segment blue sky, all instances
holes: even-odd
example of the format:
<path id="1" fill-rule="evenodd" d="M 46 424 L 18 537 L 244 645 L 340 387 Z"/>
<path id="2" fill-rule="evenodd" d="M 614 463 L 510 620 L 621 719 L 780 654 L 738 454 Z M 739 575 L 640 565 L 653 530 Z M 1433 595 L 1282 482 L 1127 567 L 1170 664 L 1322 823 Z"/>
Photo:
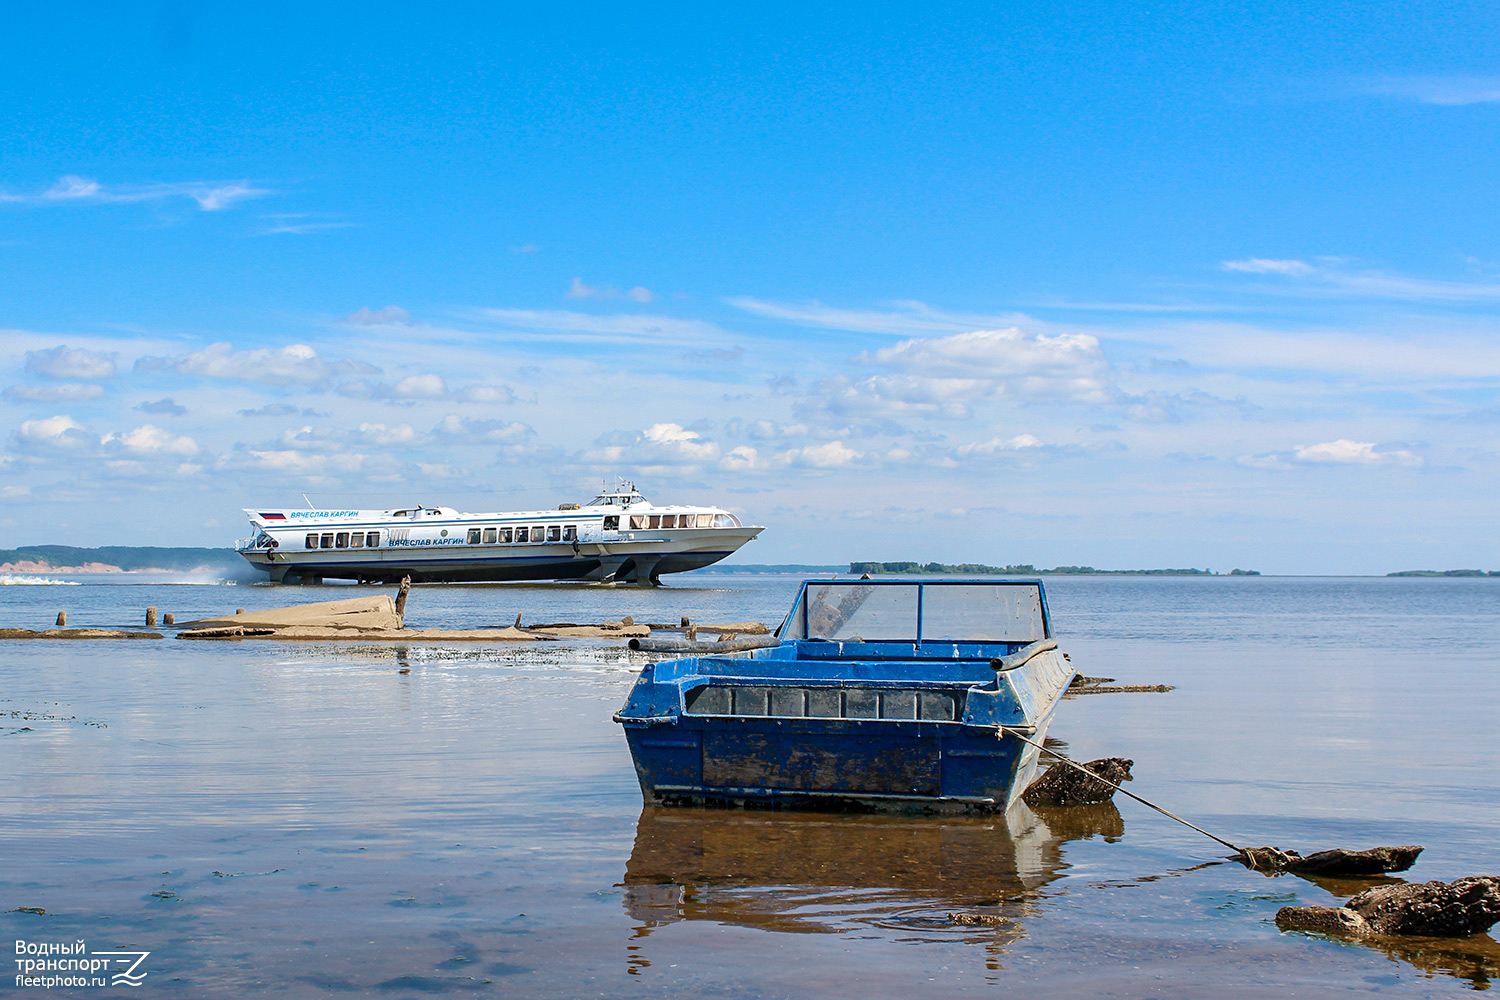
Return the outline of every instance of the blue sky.
<path id="1" fill-rule="evenodd" d="M 602 477 L 632 477 L 655 500 L 722 503 L 769 530 L 739 558 L 756 562 L 918 559 L 1371 573 L 1409 567 L 1500 566 L 1493 498 L 1500 492 L 1499 16 L 1492 5 L 946 5 L 568 7 L 203 5 L 172 3 L 12 11 L 0 59 L 0 544 L 227 544 L 248 505 L 445 503 L 472 511 L 580 500 Z"/>

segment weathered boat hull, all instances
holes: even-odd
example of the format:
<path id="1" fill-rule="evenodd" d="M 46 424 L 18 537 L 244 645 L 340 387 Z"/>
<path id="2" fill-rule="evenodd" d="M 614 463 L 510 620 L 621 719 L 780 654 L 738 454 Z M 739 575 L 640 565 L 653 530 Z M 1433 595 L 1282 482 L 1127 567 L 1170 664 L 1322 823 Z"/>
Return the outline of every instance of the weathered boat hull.
<path id="1" fill-rule="evenodd" d="M 698 656 L 646 665 L 616 718 L 625 731 L 644 798 L 649 804 L 707 804 L 818 809 L 942 812 L 1004 812 L 1019 798 L 1034 777 L 1040 745 L 1073 672 L 1054 640 L 1039 582 L 857 582 L 805 583 L 774 647 Z"/>

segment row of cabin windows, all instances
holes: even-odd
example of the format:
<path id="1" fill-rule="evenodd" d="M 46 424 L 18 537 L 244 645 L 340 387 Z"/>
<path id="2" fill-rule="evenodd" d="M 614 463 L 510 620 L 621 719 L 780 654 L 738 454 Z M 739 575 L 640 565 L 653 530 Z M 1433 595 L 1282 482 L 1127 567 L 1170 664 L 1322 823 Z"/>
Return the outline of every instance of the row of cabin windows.
<path id="1" fill-rule="evenodd" d="M 576 542 L 578 538 L 577 525 L 549 526 L 536 525 L 532 526 L 489 528 L 470 528 L 467 533 L 467 544 L 494 544 L 556 542 Z"/>
<path id="2" fill-rule="evenodd" d="M 361 532 L 311 533 L 305 536 L 305 549 L 353 548 L 378 547 L 380 543 L 380 531 Z"/>
<path id="3" fill-rule="evenodd" d="M 658 515 L 630 515 L 629 522 L 631 530 L 645 530 L 661 528 L 690 528 L 727 527 L 734 526 L 733 518 L 729 515 L 721 514 L 702 514 Z"/>

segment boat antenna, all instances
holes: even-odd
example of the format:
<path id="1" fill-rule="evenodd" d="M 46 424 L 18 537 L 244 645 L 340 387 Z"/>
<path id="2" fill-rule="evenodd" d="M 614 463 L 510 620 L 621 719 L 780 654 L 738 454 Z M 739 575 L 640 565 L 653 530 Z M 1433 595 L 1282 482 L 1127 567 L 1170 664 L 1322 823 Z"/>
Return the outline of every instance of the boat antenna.
<path id="1" fill-rule="evenodd" d="M 301 494 L 304 500 L 310 510 L 316 509 L 309 498 L 307 492 L 302 492 Z"/>

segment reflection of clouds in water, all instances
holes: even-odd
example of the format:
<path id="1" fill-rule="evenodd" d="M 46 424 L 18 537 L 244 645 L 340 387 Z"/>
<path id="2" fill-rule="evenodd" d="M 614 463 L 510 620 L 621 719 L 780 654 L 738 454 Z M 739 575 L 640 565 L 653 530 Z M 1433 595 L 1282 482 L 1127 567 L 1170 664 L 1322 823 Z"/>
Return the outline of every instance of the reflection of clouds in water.
<path id="1" fill-rule="evenodd" d="M 1044 890 L 1066 867 L 1059 847 L 1068 840 L 1099 836 L 1113 840 L 1123 835 L 1123 821 L 1112 803 L 1038 814 L 1020 803 L 1004 817 L 939 817 L 702 810 L 647 807 L 642 811 L 623 882 L 625 910 L 636 925 L 629 961 L 633 967 L 650 964 L 639 942 L 656 928 L 682 921 L 705 920 L 779 933 L 838 934 L 878 928 L 904 932 L 903 940 L 967 940 L 1001 950 L 1024 936 L 1024 920 Z M 976 914 L 987 923 L 962 926 L 949 917 L 952 913 Z"/>

